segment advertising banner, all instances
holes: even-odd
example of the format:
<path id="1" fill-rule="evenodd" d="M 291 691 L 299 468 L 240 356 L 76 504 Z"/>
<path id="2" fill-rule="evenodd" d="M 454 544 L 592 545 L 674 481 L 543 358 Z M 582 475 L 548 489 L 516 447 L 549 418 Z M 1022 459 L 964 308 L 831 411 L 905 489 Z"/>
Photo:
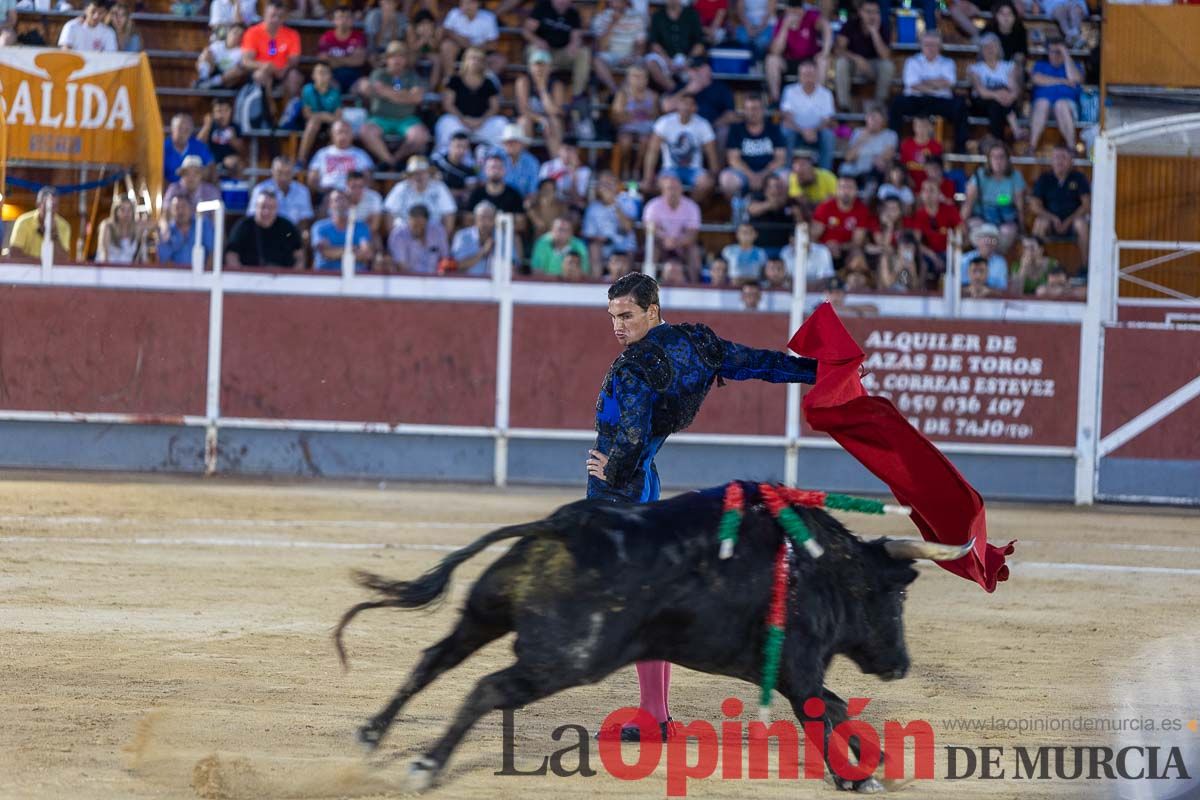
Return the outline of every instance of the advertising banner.
<path id="1" fill-rule="evenodd" d="M 1018 323 L 954 320 L 884 319 L 845 319 L 846 326 L 867 355 L 862 382 L 868 393 L 889 398 L 921 433 L 936 442 L 1060 446 L 1075 445 L 1079 360 L 1079 328 L 1074 324 Z"/>
<path id="2" fill-rule="evenodd" d="M 0 138 L 4 161 L 23 159 L 28 160 L 110 164 L 136 167 L 156 204 L 162 192 L 163 129 L 149 63 L 144 53 L 98 53 L 27 47 L 0 47 L 0 93 L 6 136 Z"/>

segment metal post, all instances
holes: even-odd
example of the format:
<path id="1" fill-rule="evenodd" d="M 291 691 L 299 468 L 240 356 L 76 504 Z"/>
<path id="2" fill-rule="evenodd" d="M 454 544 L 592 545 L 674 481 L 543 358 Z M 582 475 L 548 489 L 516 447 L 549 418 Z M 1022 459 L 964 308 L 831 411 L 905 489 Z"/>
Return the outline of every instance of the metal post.
<path id="1" fill-rule="evenodd" d="M 951 318 L 960 316 L 961 300 L 961 233 L 957 230 L 952 230 L 947 238 L 946 261 L 946 268 L 944 276 L 943 295 L 946 316 Z"/>
<path id="2" fill-rule="evenodd" d="M 654 222 L 645 222 L 645 253 L 643 265 L 643 273 L 653 278 L 656 278 L 656 266 L 654 258 L 655 240 Z"/>
<path id="3" fill-rule="evenodd" d="M 493 285 L 498 304 L 497 365 L 496 376 L 494 464 L 494 482 L 497 487 L 507 486 L 508 470 L 508 433 L 510 421 L 510 395 L 512 356 L 513 310 L 512 276 L 515 247 L 514 217 L 510 212 L 497 215 L 496 228 L 496 244 L 493 249 Z"/>
<path id="4" fill-rule="evenodd" d="M 54 266 L 54 244 L 53 233 L 58 233 L 58 225 L 55 225 L 56 220 L 52 212 L 49 224 L 46 225 L 46 233 L 42 237 L 42 283 L 50 283 L 50 267 Z"/>
<path id="5" fill-rule="evenodd" d="M 809 255 L 809 242 L 807 224 L 798 224 L 795 229 L 793 240 L 792 289 L 788 328 L 789 339 L 799 327 L 803 319 L 807 301 L 807 267 Z M 796 486 L 798 482 L 798 471 L 800 428 L 800 385 L 790 382 L 787 386 L 785 434 L 787 440 L 784 481 L 788 486 Z"/>
<path id="6" fill-rule="evenodd" d="M 203 244 L 204 214 L 200 212 L 200 206 L 204 206 L 208 203 L 199 203 L 194 218 L 195 232 L 191 258 L 192 260 L 192 270 L 195 275 L 203 274 L 204 269 L 204 248 Z"/>
<path id="7" fill-rule="evenodd" d="M 341 269 L 343 281 L 348 282 L 353 279 L 356 268 L 355 248 L 353 243 L 357 212 L 356 207 L 350 207 L 347 226 L 346 238 L 341 260 Z"/>
<path id="8" fill-rule="evenodd" d="M 223 201 L 212 201 L 217 204 L 214 213 L 214 237 L 213 260 L 213 274 L 220 274 L 223 270 L 223 256 L 225 229 L 225 207 Z"/>
<path id="9" fill-rule="evenodd" d="M 223 314 L 222 259 L 224 232 L 224 204 L 219 200 L 203 201 L 197 205 L 196 224 L 196 235 L 201 254 L 203 253 L 202 236 L 204 215 L 212 211 L 214 218 L 214 240 L 210 296 L 210 305 L 205 414 L 206 423 L 205 442 L 205 474 L 210 476 L 216 473 L 218 464 L 218 429 L 220 417 L 220 383 L 222 366 Z M 196 270 L 196 251 L 194 247 L 193 252 L 193 269 Z M 203 272 L 202 254 L 198 272 Z"/>
<path id="10" fill-rule="evenodd" d="M 77 233 L 75 255 L 77 263 L 83 264 L 86 260 L 86 251 L 87 237 L 84 232 L 89 219 L 87 204 L 86 191 L 80 191 L 78 201 L 79 224 Z M 88 171 L 85 165 L 80 170 L 80 184 L 86 184 Z M 63 248 L 66 249 L 66 243 Z"/>
<path id="11" fill-rule="evenodd" d="M 1104 322 L 1115 322 L 1118 272 L 1120 268 L 1116 243 L 1115 221 L 1116 151 L 1112 142 L 1103 131 L 1097 138 L 1094 149 L 1093 178 L 1093 203 L 1089 252 L 1089 284 L 1086 305 L 1080 331 L 1080 363 L 1076 447 L 1075 502 L 1078 506 L 1094 504 L 1098 478 L 1104 341 Z"/>

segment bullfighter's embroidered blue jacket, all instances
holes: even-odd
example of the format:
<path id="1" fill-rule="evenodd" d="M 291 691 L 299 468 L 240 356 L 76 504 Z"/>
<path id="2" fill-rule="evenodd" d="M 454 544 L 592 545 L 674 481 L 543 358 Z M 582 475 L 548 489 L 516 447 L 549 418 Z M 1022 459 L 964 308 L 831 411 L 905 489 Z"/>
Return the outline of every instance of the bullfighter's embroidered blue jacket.
<path id="1" fill-rule="evenodd" d="M 816 360 L 796 357 L 781 352 L 755 349 L 721 339 L 709 327 L 699 324 L 661 324 L 651 329 L 644 338 L 627 347 L 613 363 L 606 376 L 596 406 L 596 449 L 609 457 L 603 481 L 589 475 L 587 495 L 622 502 L 646 502 L 659 498 L 660 482 L 653 459 L 669 435 L 689 427 L 714 382 L 724 379 L 736 380 L 759 379 L 774 383 L 795 382 L 811 383 L 815 380 Z"/>

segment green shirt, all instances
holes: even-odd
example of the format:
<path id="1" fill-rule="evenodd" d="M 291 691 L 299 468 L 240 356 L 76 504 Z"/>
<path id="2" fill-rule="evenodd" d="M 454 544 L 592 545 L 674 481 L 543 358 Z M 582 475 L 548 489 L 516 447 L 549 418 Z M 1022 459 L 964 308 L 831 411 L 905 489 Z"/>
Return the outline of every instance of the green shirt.
<path id="1" fill-rule="evenodd" d="M 330 86 L 324 94 L 320 94 L 313 83 L 306 84 L 302 89 L 301 101 L 303 105 L 313 112 L 321 112 L 334 113 L 340 108 L 342 99 L 340 90 L 336 83 L 331 82 Z"/>
<path id="2" fill-rule="evenodd" d="M 563 275 L 562 264 L 563 256 L 568 252 L 574 252 L 580 255 L 582 271 L 586 274 L 590 273 L 589 261 L 587 248 L 579 238 L 573 237 L 567 247 L 557 251 L 553 244 L 551 234 L 547 232 L 536 241 L 533 251 L 531 262 L 532 271 L 552 276 L 559 276 Z"/>
<path id="3" fill-rule="evenodd" d="M 1040 275 L 1034 278 L 1026 277 L 1022 289 L 1023 293 L 1029 295 L 1035 294 L 1038 287 L 1046 283 L 1049 272 L 1053 270 L 1059 266 L 1058 261 L 1051 257 L 1047 257 L 1045 268 Z M 1020 260 L 1012 262 L 1010 273 L 1011 276 L 1016 277 L 1020 269 Z"/>
<path id="4" fill-rule="evenodd" d="M 372 97 L 370 111 L 371 116 L 399 120 L 416 115 L 418 105 L 397 103 L 377 97 Z M 379 68 L 373 72 L 370 79 L 372 83 L 382 83 L 397 91 L 401 91 L 425 85 L 415 71 L 409 70 L 398 77 L 394 76 L 384 68 Z"/>

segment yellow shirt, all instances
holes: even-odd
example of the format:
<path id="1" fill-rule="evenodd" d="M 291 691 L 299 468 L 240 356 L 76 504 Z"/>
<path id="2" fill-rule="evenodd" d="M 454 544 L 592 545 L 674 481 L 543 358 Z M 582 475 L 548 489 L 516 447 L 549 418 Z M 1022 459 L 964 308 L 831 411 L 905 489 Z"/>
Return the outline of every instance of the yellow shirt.
<path id="1" fill-rule="evenodd" d="M 39 210 L 35 209 L 18 216 L 13 223 L 9 245 L 10 251 L 13 255 L 24 255 L 31 258 L 40 258 L 43 238 L 38 232 L 38 218 Z M 62 216 L 55 214 L 55 222 L 59 242 L 62 248 L 70 253 L 71 231 L 69 224 Z"/>
<path id="2" fill-rule="evenodd" d="M 802 196 L 813 206 L 836 194 L 837 178 L 831 171 L 818 167 L 814 167 L 815 179 L 809 186 L 801 187 L 797 177 L 794 173 L 789 173 L 788 194 L 791 198 Z"/>

